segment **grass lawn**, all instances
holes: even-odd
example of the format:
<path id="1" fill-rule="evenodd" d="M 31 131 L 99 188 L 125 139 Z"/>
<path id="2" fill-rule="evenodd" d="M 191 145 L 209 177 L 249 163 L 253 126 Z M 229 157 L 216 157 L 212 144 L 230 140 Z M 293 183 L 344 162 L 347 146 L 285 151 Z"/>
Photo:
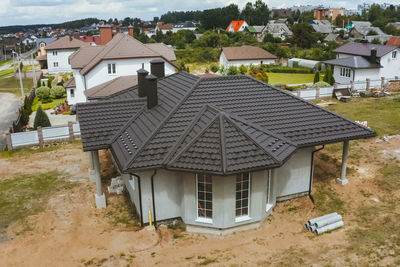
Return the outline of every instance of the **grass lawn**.
<path id="1" fill-rule="evenodd" d="M 13 59 L 8 59 L 0 62 L 0 66 L 2 66 L 11 62 L 12 60 Z"/>
<path id="2" fill-rule="evenodd" d="M 35 97 L 35 98 L 32 105 L 32 111 L 36 111 L 40 105 L 41 106 L 43 110 L 52 109 L 62 104 L 66 101 L 66 97 L 58 99 L 53 99 L 52 102 L 48 103 L 42 103 L 42 101 L 37 97 Z"/>
<path id="3" fill-rule="evenodd" d="M 0 78 L 4 77 L 5 76 L 9 76 L 7 75 L 13 74 L 13 70 L 14 69 L 10 68 L 8 69 L 7 69 L 0 71 Z"/>
<path id="4" fill-rule="evenodd" d="M 351 102 L 345 103 L 331 99 L 337 104 L 327 106 L 327 108 L 350 119 L 360 121 L 367 121 L 369 127 L 376 131 L 379 136 L 400 134 L 400 98 L 388 97 L 382 98 L 353 98 Z"/>
<path id="5" fill-rule="evenodd" d="M 0 92 L 3 92 L 12 93 L 18 96 L 21 96 L 21 92 L 19 79 L 15 79 L 15 77 L 10 77 L 8 78 L 0 78 Z M 22 79 L 23 83 L 24 91 L 25 94 L 29 94 L 29 92 L 33 86 L 33 80 L 31 79 Z"/>
<path id="6" fill-rule="evenodd" d="M 267 73 L 267 74 L 269 78 L 269 84 L 296 84 L 313 83 L 314 79 L 314 74 L 309 74 L 289 73 Z"/>

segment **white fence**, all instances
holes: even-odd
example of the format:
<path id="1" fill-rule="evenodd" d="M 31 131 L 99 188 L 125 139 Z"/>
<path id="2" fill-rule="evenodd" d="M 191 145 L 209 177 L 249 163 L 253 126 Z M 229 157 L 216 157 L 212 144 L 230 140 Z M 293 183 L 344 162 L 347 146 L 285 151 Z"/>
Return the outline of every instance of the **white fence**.
<path id="1" fill-rule="evenodd" d="M 389 79 L 384 78 L 377 80 L 372 80 L 366 79 L 366 81 L 361 81 L 353 82 L 349 84 L 335 84 L 335 86 L 324 87 L 318 88 L 312 88 L 294 91 L 290 92 L 292 94 L 307 100 L 313 100 L 321 98 L 333 97 L 334 88 L 339 89 L 348 89 L 354 91 L 362 92 L 368 90 L 372 88 L 382 88 L 387 82 L 394 81 L 400 81 L 398 76 L 393 78 L 387 78 Z"/>
<path id="2" fill-rule="evenodd" d="M 80 138 L 80 128 L 78 122 L 71 122 L 67 125 L 48 127 L 38 127 L 38 129 L 34 131 L 21 132 L 15 133 L 7 134 L 7 145 L 9 150 L 25 146 L 33 145 L 37 145 L 41 144 L 45 142 L 67 140 L 72 140 L 76 138 Z"/>

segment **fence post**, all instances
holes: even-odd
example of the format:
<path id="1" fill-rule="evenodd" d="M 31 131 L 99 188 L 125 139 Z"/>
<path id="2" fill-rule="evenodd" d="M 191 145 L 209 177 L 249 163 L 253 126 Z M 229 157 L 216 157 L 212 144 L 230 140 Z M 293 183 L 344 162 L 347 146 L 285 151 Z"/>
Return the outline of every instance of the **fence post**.
<path id="1" fill-rule="evenodd" d="M 354 90 L 354 82 L 352 79 L 350 82 L 351 87 L 350 88 L 350 92 L 351 94 Z"/>
<path id="2" fill-rule="evenodd" d="M 381 77 L 381 89 L 384 89 L 385 79 L 385 77 Z"/>
<path id="3" fill-rule="evenodd" d="M 297 89 L 297 96 L 300 97 L 301 97 L 301 90 L 299 89 Z"/>
<path id="4" fill-rule="evenodd" d="M 11 135 L 9 132 L 7 133 L 6 134 L 6 139 L 7 147 L 9 151 L 12 150 L 13 150 Z"/>
<path id="5" fill-rule="evenodd" d="M 320 97 L 320 88 L 318 87 L 316 87 L 316 99 L 319 99 Z"/>
<path id="6" fill-rule="evenodd" d="M 73 124 L 70 120 L 68 123 L 69 136 L 69 140 L 72 140 L 70 141 L 74 140 Z"/>
<path id="7" fill-rule="evenodd" d="M 366 91 L 369 91 L 370 89 L 370 80 L 368 77 L 366 80 Z"/>
<path id="8" fill-rule="evenodd" d="M 39 141 L 39 145 L 42 145 L 44 142 L 43 138 L 43 134 L 42 127 L 40 126 L 37 127 L 37 132 Z"/>

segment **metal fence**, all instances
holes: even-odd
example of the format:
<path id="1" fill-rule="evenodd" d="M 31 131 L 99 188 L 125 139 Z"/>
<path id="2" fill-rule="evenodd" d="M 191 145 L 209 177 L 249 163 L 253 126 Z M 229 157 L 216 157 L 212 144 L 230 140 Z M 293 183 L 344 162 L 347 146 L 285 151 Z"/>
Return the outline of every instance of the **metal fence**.
<path id="1" fill-rule="evenodd" d="M 398 76 L 393 78 L 382 78 L 378 80 L 374 80 L 366 79 L 366 81 L 360 81 L 352 82 L 349 84 L 336 84 L 333 86 L 317 88 L 301 89 L 296 90 L 298 91 L 291 91 L 290 93 L 297 96 L 307 100 L 313 100 L 321 98 L 333 97 L 334 89 L 348 89 L 352 91 L 356 91 L 361 92 L 366 91 L 373 88 L 383 88 L 386 83 L 393 81 L 400 81 Z"/>
<path id="2" fill-rule="evenodd" d="M 49 127 L 38 127 L 38 129 L 34 131 L 21 132 L 15 133 L 7 133 L 7 144 L 8 150 L 12 150 L 18 148 L 26 146 L 35 145 L 40 145 L 46 142 L 58 141 L 67 140 L 72 140 L 80 137 L 80 128 L 78 122 L 69 122 L 68 125 L 57 126 Z"/>

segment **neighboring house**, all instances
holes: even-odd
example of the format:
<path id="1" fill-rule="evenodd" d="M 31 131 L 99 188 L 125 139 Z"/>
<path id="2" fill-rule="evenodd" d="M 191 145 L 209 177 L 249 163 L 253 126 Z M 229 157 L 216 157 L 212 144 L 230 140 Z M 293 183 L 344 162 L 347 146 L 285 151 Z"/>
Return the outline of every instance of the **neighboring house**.
<path id="1" fill-rule="evenodd" d="M 249 33 L 250 34 L 255 36 L 259 42 L 262 42 L 264 37 L 263 31 L 265 27 L 266 26 L 247 26 L 245 30 L 245 32 Z"/>
<path id="2" fill-rule="evenodd" d="M 388 41 L 386 44 L 388 46 L 393 46 L 400 47 L 400 36 L 392 36 Z"/>
<path id="3" fill-rule="evenodd" d="M 378 27 L 373 27 L 370 21 L 352 21 L 351 28 L 349 33 L 351 37 L 358 38 L 364 38 L 368 36 L 385 35 L 383 31 Z"/>
<path id="4" fill-rule="evenodd" d="M 310 24 L 313 28 L 315 32 L 321 33 L 324 34 L 328 34 L 333 32 L 334 28 L 333 24 L 330 21 L 326 20 L 313 20 Z"/>
<path id="5" fill-rule="evenodd" d="M 225 66 L 226 69 L 231 66 L 235 66 L 239 67 L 241 65 L 249 66 L 249 65 L 272 64 L 274 64 L 277 57 L 265 50 L 259 47 L 245 45 L 238 47 L 223 47 L 220 56 L 220 63 L 219 61 L 220 66 Z"/>
<path id="6" fill-rule="evenodd" d="M 173 63 L 176 59 L 175 55 L 172 49 L 163 44 L 144 44 L 129 35 L 122 33 L 118 33 L 114 38 L 105 45 L 83 47 L 70 56 L 69 60 L 71 64 L 76 85 L 76 89 L 74 93 L 74 97 L 67 98 L 68 104 L 73 105 L 87 100 L 86 91 L 94 87 L 101 85 L 121 76 L 136 75 L 136 71 L 144 65 L 147 69 L 150 65 L 150 61 L 154 59 L 163 59 L 166 63 L 166 74 L 169 75 L 175 72 L 176 67 Z M 113 89 L 107 89 L 103 91 L 113 91 Z M 107 86 L 113 86 L 112 83 Z"/>
<path id="7" fill-rule="evenodd" d="M 345 16 L 346 14 L 346 9 L 344 8 L 327 8 L 319 7 L 314 9 L 314 16 L 316 19 L 317 20 L 324 20 L 331 19 L 332 21 L 336 19 L 337 16 L 342 15 L 340 16 Z"/>
<path id="8" fill-rule="evenodd" d="M 165 34 L 169 31 L 172 31 L 173 29 L 173 24 L 165 24 L 164 22 L 160 21 L 158 21 L 156 26 L 155 31 L 160 31 L 164 34 Z"/>
<path id="9" fill-rule="evenodd" d="M 36 59 L 40 65 L 41 70 L 42 69 L 46 69 L 48 68 L 47 63 L 47 56 L 45 47 L 50 44 L 57 40 L 56 38 L 37 38 L 36 41 L 36 50 L 38 50 L 38 55 L 36 58 Z"/>
<path id="10" fill-rule="evenodd" d="M 177 32 L 180 30 L 187 30 L 194 31 L 198 28 L 197 27 L 192 21 L 186 21 L 184 22 L 178 23 L 173 25 L 173 27 L 172 32 L 176 33 Z"/>
<path id="11" fill-rule="evenodd" d="M 220 234 L 257 227 L 272 211 L 277 202 L 311 194 L 313 175 L 313 156 L 317 147 L 327 144 L 343 142 L 342 174 L 339 181 L 346 185 L 346 169 L 349 141 L 376 136 L 375 132 L 350 120 L 251 77 L 242 75 L 202 78 L 183 72 L 176 73 L 165 78 L 158 74 L 162 66 L 158 65 L 150 75 L 143 69 L 138 71 L 138 85 L 110 96 L 106 99 L 77 105 L 83 150 L 90 155 L 90 178 L 97 184 L 95 196 L 97 208 L 105 208 L 106 200 L 102 189 L 98 150 L 108 149 L 126 186 L 130 198 L 143 226 L 149 223 L 149 212 L 155 225 L 160 221 L 181 218 L 189 231 Z"/>
<path id="12" fill-rule="evenodd" d="M 101 43 L 100 36 L 84 36 L 80 37 L 80 39 L 81 41 L 89 43 L 91 45 L 101 45 Z"/>
<path id="13" fill-rule="evenodd" d="M 378 80 L 382 77 L 390 79 L 400 75 L 400 51 L 399 47 L 364 43 L 354 43 L 350 42 L 334 50 L 337 54 L 337 58 L 332 60 L 324 61 L 324 63 L 333 66 L 334 76 L 336 82 L 344 84 L 348 84 L 352 81 L 365 81 L 367 78 L 373 80 Z"/>
<path id="14" fill-rule="evenodd" d="M 331 33 L 329 33 L 324 39 L 325 42 L 337 42 L 340 38 L 339 34 Z"/>
<path id="15" fill-rule="evenodd" d="M 286 18 L 292 16 L 293 12 L 292 9 L 288 8 L 286 9 L 272 9 L 271 14 L 270 12 L 270 17 L 273 18 L 277 17 L 282 18 Z"/>
<path id="16" fill-rule="evenodd" d="M 293 35 L 293 33 L 288 27 L 286 24 L 287 23 L 283 23 L 275 21 L 271 21 L 264 27 L 262 34 L 264 38 L 266 34 L 272 34 L 273 37 L 278 37 L 284 40 Z"/>
<path id="17" fill-rule="evenodd" d="M 47 61 L 48 73 L 52 74 L 72 72 L 71 66 L 69 62 L 69 56 L 82 47 L 89 46 L 91 44 L 76 39 L 71 36 L 65 36 L 50 44 L 45 47 L 46 52 L 47 56 Z"/>
<path id="18" fill-rule="evenodd" d="M 231 21 L 231 22 L 226 29 L 226 32 L 231 32 L 244 31 L 249 25 L 245 22 L 247 21 L 242 20 L 238 20 L 236 21 Z"/>

